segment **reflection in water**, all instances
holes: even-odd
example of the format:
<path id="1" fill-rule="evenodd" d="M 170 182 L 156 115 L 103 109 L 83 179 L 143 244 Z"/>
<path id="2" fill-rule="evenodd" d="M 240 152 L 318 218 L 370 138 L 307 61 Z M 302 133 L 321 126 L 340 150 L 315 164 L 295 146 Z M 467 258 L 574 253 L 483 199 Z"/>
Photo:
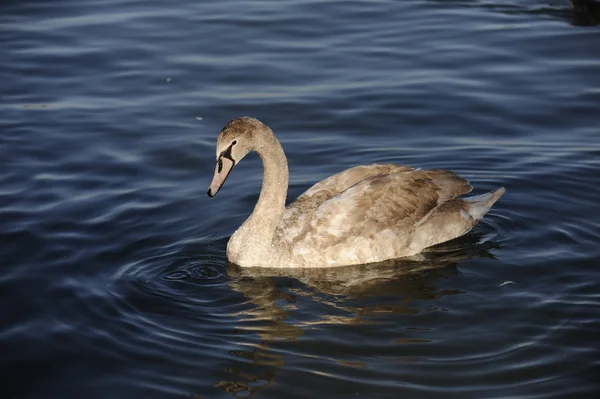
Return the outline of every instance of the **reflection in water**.
<path id="1" fill-rule="evenodd" d="M 235 380 L 224 380 L 214 385 L 237 397 L 252 397 L 261 389 L 271 384 L 285 362 L 280 350 L 274 351 L 270 345 L 282 341 L 294 340 L 304 334 L 305 329 L 325 324 L 338 325 L 377 324 L 376 315 L 387 314 L 411 315 L 420 313 L 419 307 L 410 305 L 416 301 L 432 301 L 444 296 L 464 293 L 458 289 L 442 289 L 438 287 L 439 280 L 459 274 L 457 267 L 459 261 L 467 258 L 478 257 L 494 258 L 489 249 L 499 247 L 496 243 L 489 241 L 481 243 L 482 234 L 474 232 L 463 237 L 434 247 L 417 259 L 388 261 L 383 263 L 333 268 L 304 269 L 241 268 L 231 263 L 227 267 L 230 287 L 248 299 L 251 309 L 229 315 L 238 319 L 238 330 L 260 337 L 260 341 L 247 351 L 233 351 L 229 353 L 239 359 L 234 362 L 241 368 L 231 366 L 226 369 L 237 376 Z M 307 306 L 297 307 L 296 301 L 310 300 L 320 310 L 313 315 L 299 314 Z M 332 358 L 328 360 L 350 367 L 365 367 L 364 363 Z M 409 340 L 397 343 L 427 343 L 427 340 Z"/>

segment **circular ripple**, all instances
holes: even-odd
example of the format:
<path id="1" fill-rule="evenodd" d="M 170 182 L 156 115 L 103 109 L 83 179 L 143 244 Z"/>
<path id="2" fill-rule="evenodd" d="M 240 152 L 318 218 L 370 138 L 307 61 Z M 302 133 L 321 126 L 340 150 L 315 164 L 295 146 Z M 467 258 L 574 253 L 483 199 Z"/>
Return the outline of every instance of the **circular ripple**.
<path id="1" fill-rule="evenodd" d="M 167 272 L 162 275 L 162 278 L 167 281 L 179 281 L 186 280 L 190 277 L 190 273 L 184 270 L 174 270 L 176 271 Z"/>
<path id="2" fill-rule="evenodd" d="M 205 264 L 200 261 L 189 261 L 182 264 L 178 264 L 171 266 L 167 270 L 162 273 L 161 278 L 167 281 L 187 281 L 193 279 L 212 280 L 217 279 L 223 276 L 223 272 L 213 265 Z"/>

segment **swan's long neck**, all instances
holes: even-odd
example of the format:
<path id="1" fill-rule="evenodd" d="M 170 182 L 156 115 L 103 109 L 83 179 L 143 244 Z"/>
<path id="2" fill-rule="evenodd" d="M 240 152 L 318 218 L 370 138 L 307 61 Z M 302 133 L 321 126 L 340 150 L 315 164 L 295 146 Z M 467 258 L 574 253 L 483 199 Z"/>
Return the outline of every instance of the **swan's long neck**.
<path id="1" fill-rule="evenodd" d="M 258 136 L 255 150 L 262 159 L 263 167 L 263 183 L 259 198 L 251 215 L 233 235 L 228 245 L 228 256 L 236 263 L 241 265 L 254 263 L 256 261 L 261 261 L 256 264 L 263 263 L 266 256 L 276 256 L 272 252 L 276 250 L 272 243 L 276 228 L 284 212 L 287 193 L 289 176 L 287 159 L 279 142 L 270 131 L 269 134 Z"/>
<path id="2" fill-rule="evenodd" d="M 252 214 L 249 219 L 255 219 L 260 228 L 253 231 L 258 232 L 264 237 L 272 238 L 278 224 L 285 209 L 285 204 L 288 188 L 289 176 L 287 159 L 279 142 L 273 135 L 272 140 L 262 148 L 255 149 L 262 160 L 264 172 L 263 173 L 263 182 L 259 198 Z"/>

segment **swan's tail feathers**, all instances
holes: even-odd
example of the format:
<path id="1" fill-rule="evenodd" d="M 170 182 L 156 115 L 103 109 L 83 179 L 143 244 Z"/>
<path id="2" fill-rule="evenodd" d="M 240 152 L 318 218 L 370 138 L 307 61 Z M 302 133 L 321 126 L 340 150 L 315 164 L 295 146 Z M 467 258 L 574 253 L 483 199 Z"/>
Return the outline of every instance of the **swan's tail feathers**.
<path id="1" fill-rule="evenodd" d="M 479 195 L 464 198 L 464 200 L 467 204 L 467 211 L 469 215 L 477 220 L 482 219 L 485 214 L 490 210 L 493 205 L 506 191 L 504 187 L 500 187 L 494 191 Z"/>

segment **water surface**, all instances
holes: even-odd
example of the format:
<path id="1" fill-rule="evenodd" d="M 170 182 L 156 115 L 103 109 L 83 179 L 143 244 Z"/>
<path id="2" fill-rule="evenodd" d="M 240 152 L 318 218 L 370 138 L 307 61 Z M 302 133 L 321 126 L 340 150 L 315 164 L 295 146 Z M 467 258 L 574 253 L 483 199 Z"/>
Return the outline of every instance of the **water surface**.
<path id="1" fill-rule="evenodd" d="M 600 390 L 600 227 L 598 171 L 600 167 L 600 31 L 593 17 L 571 11 L 567 1 L 408 0 L 404 1 L 155 1 L 115 0 L 34 1 L 3 4 L 0 19 L 2 93 L 0 100 L 0 380 L 5 398 L 320 398 L 483 398 L 556 398 L 591 397 Z M 251 212 L 261 185 L 259 157 L 249 157 L 235 169 L 217 198 L 210 201 L 205 193 L 213 173 L 216 132 L 230 119 L 242 115 L 256 116 L 274 128 L 288 155 L 291 175 L 289 200 L 328 175 L 358 164 L 385 162 L 452 169 L 470 180 L 479 194 L 503 185 L 508 191 L 473 233 L 428 252 L 423 260 L 315 271 L 246 270 L 226 263 L 226 240 Z"/>

